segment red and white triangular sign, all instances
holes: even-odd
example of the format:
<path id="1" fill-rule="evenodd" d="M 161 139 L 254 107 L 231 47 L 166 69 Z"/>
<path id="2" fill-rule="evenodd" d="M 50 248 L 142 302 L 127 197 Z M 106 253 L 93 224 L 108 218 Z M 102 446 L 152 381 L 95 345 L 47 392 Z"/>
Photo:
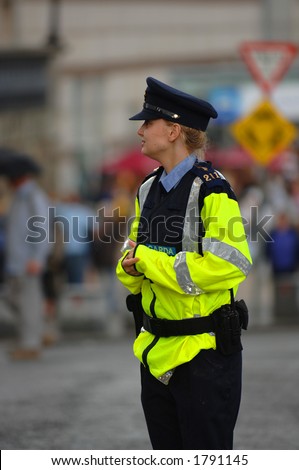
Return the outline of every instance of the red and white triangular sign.
<path id="1" fill-rule="evenodd" d="M 265 42 L 246 42 L 241 45 L 240 50 L 241 55 L 253 77 L 261 87 L 264 92 L 268 93 L 273 89 L 286 73 L 298 52 L 298 46 L 292 43 L 286 42 L 267 41 Z"/>

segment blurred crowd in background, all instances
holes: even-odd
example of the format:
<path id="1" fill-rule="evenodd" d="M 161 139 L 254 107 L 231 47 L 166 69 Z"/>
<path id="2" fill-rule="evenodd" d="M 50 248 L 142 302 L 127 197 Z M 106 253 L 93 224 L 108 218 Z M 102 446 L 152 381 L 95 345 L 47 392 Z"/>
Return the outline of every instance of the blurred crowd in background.
<path id="1" fill-rule="evenodd" d="M 126 239 L 134 213 L 134 202 L 138 186 L 145 176 L 156 167 L 156 163 L 142 155 L 138 147 L 129 150 L 108 164 L 102 165 L 97 174 L 89 175 L 92 181 L 90 192 L 69 194 L 61 199 L 47 193 L 48 205 L 47 238 L 49 242 L 49 254 L 43 269 L 42 278 L 44 301 L 44 312 L 48 324 L 55 323 L 56 333 L 67 324 L 74 326 L 77 320 L 79 329 L 89 324 L 89 328 L 112 335 L 121 335 L 133 324 L 125 305 L 125 291 L 115 277 L 116 263 L 121 254 L 121 248 Z M 252 326 L 298 324 L 299 285 L 299 149 L 295 143 L 286 151 L 279 155 L 266 167 L 257 165 L 244 150 L 236 146 L 224 152 L 211 146 L 205 155 L 229 180 L 238 198 L 253 259 L 253 268 L 247 280 L 241 285 L 238 296 L 244 298 L 249 307 Z M 7 223 L 14 198 L 14 191 L 9 187 L 7 175 L 1 174 L 0 258 L 1 262 L 0 278 L 3 292 L 6 277 L 7 235 Z M 37 182 L 43 169 L 39 168 L 38 174 L 32 176 Z M 92 300 L 94 310 L 89 309 Z M 0 174 L 1 170 L 1 154 L 0 150 Z"/>
<path id="2" fill-rule="evenodd" d="M 230 126 L 251 112 L 262 97 L 270 100 L 298 134 L 299 116 L 299 63 L 298 54 L 281 83 L 265 97 L 250 75 L 240 55 L 240 46 L 245 42 L 268 41 L 298 44 L 298 0 L 237 1 L 233 0 L 203 2 L 163 0 L 151 3 L 119 0 L 0 0 L 0 149 L 9 148 L 28 155 L 42 169 L 34 179 L 48 201 L 48 236 L 53 236 L 42 272 L 44 310 L 49 324 L 58 322 L 58 329 L 71 328 L 105 331 L 112 335 L 120 335 L 133 323 L 125 305 L 126 293 L 113 274 L 134 210 L 134 200 L 139 183 L 157 164 L 141 154 L 135 127 L 128 119 L 139 107 L 147 76 L 152 76 L 211 102 L 220 115 L 209 131 L 210 143 L 206 156 L 229 180 L 238 197 L 254 263 L 248 279 L 241 285 L 238 295 L 246 300 L 250 311 L 251 325 L 260 326 L 289 323 L 299 324 L 299 136 L 264 164 L 260 164 L 237 143 L 230 131 Z M 9 331 L 14 316 L 4 305 L 7 255 L 14 238 L 12 219 L 16 193 L 3 171 L 0 180 L 0 335 Z M 261 57 L 261 70 L 269 79 L 279 53 Z M 271 132 L 271 123 L 265 130 L 279 140 L 280 124 Z M 20 208 L 16 221 L 25 216 Z M 35 228 L 39 234 L 43 230 L 37 223 Z M 259 134 L 259 124 L 255 122 L 255 131 Z"/>
<path id="3" fill-rule="evenodd" d="M 89 328 L 108 333 L 113 336 L 123 334 L 132 323 L 126 312 L 124 290 L 115 277 L 116 262 L 121 255 L 121 248 L 125 241 L 134 212 L 134 201 L 138 185 L 149 170 L 154 168 L 153 162 L 147 162 L 137 149 L 130 150 L 120 159 L 100 169 L 96 175 L 89 175 L 95 184 L 90 186 L 90 193 L 70 193 L 60 198 L 46 192 L 42 187 L 39 180 L 42 175 L 42 168 L 29 156 L 4 147 L 0 151 L 1 210 L 0 225 L 0 282 L 2 297 L 1 308 L 5 307 L 6 295 L 6 284 L 9 278 L 23 271 L 24 260 L 20 253 L 26 250 L 26 245 L 32 247 L 32 253 L 28 253 L 28 258 L 33 257 L 43 243 L 47 247 L 41 275 L 41 286 L 44 299 L 44 313 L 46 321 L 55 336 L 59 336 L 59 325 L 69 314 L 69 324 L 76 328 L 76 320 L 80 329 Z M 33 205 L 34 193 L 28 198 L 24 188 L 29 184 L 34 184 L 36 189 L 45 195 L 47 203 L 47 211 Z M 22 232 L 22 238 L 18 237 L 12 241 L 15 232 Z M 91 301 L 93 302 L 93 312 L 88 308 Z M 9 314 L 0 321 L 12 319 Z M 32 242 L 24 239 L 32 234 Z M 19 220 L 22 213 L 27 220 Z M 7 152 L 10 156 L 7 167 Z M 32 223 L 28 222 L 32 216 Z"/>

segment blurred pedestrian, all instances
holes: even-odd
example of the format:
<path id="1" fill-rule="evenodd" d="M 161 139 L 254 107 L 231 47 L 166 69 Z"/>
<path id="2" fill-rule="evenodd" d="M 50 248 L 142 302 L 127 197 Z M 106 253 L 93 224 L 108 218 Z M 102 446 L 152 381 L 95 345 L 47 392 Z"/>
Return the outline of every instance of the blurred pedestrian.
<path id="1" fill-rule="evenodd" d="M 281 212 L 276 215 L 275 221 L 275 225 L 270 232 L 271 239 L 267 244 L 267 252 L 273 274 L 277 278 L 286 275 L 295 273 L 299 266 L 299 237 L 298 232 L 292 223 L 289 216 L 286 212 Z"/>
<path id="2" fill-rule="evenodd" d="M 141 363 L 142 404 L 153 449 L 232 449 L 234 429 L 238 413 L 241 394 L 241 326 L 246 327 L 246 305 L 234 299 L 239 285 L 246 277 L 252 265 L 238 203 L 227 180 L 207 162 L 202 160 L 209 120 L 217 117 L 217 112 L 210 104 L 173 88 L 149 76 L 142 111 L 130 119 L 144 121 L 138 131 L 141 141 L 143 153 L 162 165 L 141 183 L 136 201 L 136 215 L 125 251 L 117 266 L 117 276 L 132 294 L 128 299 L 128 305 L 137 319 L 137 337 L 134 344 L 134 352 Z"/>
<path id="3" fill-rule="evenodd" d="M 128 232 L 128 224 L 131 219 L 133 214 L 132 193 L 132 188 L 136 188 L 136 176 L 130 171 L 123 171 L 122 174 L 116 174 L 114 180 L 110 187 L 110 191 L 105 193 L 103 198 L 97 204 L 98 209 L 97 211 L 99 223 L 98 228 L 98 232 L 95 236 L 93 247 L 93 262 L 99 274 L 99 284 L 104 296 L 107 314 L 106 327 L 105 333 L 111 337 L 122 336 L 126 327 L 124 314 L 123 316 L 125 304 L 124 300 L 126 295 L 125 289 L 118 281 L 115 276 L 115 265 L 119 257 L 124 238 Z"/>
<path id="4" fill-rule="evenodd" d="M 8 179 L 12 194 L 12 201 L 8 213 L 6 222 L 5 251 L 5 270 L 7 294 L 7 299 L 16 316 L 18 337 L 17 345 L 11 352 L 11 357 L 16 360 L 36 359 L 40 356 L 45 330 L 44 298 L 42 284 L 42 277 L 47 261 L 50 250 L 50 245 L 47 235 L 49 202 L 45 193 L 38 184 L 36 178 L 41 172 L 41 168 L 32 159 L 27 156 L 10 151 L 6 162 L 0 163 L 0 173 Z M 41 222 L 44 227 L 41 231 L 38 227 Z"/>
<path id="5" fill-rule="evenodd" d="M 298 279 L 297 279 L 299 264 L 299 235 L 297 230 L 291 220 L 290 216 L 285 211 L 277 213 L 275 221 L 275 225 L 270 233 L 271 240 L 266 245 L 266 251 L 272 272 L 274 300 L 273 311 L 275 321 L 282 322 L 294 322 L 298 323 L 298 311 L 297 288 Z"/>
<path id="6" fill-rule="evenodd" d="M 63 244 L 63 263 L 66 276 L 66 281 L 69 285 L 76 286 L 81 286 L 85 281 L 87 271 L 91 263 L 91 243 L 93 239 L 96 221 L 96 217 L 95 213 L 88 205 L 81 201 L 77 194 L 69 194 L 63 198 L 61 202 L 57 204 L 55 218 L 55 223 L 61 224 Z"/>
<path id="7" fill-rule="evenodd" d="M 266 198 L 265 193 L 257 178 L 251 177 L 249 177 L 240 192 L 238 198 L 240 209 L 245 225 L 245 230 L 253 263 L 252 268 L 245 282 L 241 284 L 238 293 L 245 300 L 251 315 L 250 321 L 251 325 L 264 323 L 266 315 L 271 315 L 271 296 L 269 296 L 269 288 L 271 292 L 271 282 L 269 274 L 269 267 L 265 257 L 265 238 L 271 229 L 272 217 L 271 219 L 272 207 L 268 202 Z M 265 227 L 265 233 L 259 234 L 260 228 L 256 220 L 264 220 L 268 221 Z"/>

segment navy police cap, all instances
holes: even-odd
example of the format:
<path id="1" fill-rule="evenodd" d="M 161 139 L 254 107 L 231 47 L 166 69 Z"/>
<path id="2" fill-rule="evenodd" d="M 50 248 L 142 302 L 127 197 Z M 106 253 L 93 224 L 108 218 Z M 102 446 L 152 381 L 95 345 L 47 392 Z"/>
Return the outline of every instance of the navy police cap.
<path id="1" fill-rule="evenodd" d="M 208 125 L 210 118 L 217 118 L 218 113 L 210 103 L 174 88 L 152 77 L 146 79 L 147 86 L 144 97 L 144 102 L 142 111 L 128 119 L 133 120 L 144 120 L 163 119 L 181 124 L 193 128 L 205 131 Z"/>

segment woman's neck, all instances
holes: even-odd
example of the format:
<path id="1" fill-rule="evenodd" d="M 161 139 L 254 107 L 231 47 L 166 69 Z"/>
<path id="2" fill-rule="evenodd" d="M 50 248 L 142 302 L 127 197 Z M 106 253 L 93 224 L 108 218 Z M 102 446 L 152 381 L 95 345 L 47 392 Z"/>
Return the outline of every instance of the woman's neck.
<path id="1" fill-rule="evenodd" d="M 163 155 L 163 158 L 160 159 L 160 162 L 164 168 L 166 172 L 167 173 L 168 173 L 176 166 L 187 157 L 190 153 L 185 147 L 184 147 L 179 149 L 174 149 L 174 151 L 170 153 L 172 154 Z"/>

